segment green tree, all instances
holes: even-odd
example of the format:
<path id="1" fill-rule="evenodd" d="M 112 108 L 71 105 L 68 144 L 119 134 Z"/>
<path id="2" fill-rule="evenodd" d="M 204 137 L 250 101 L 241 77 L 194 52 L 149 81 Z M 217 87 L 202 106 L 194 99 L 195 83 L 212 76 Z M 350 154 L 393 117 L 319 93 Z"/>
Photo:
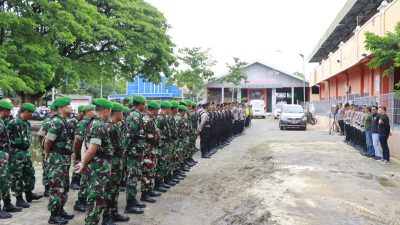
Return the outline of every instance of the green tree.
<path id="1" fill-rule="evenodd" d="M 244 70 L 244 66 L 248 65 L 247 64 L 246 62 L 242 61 L 238 58 L 234 56 L 234 63 L 232 64 L 226 64 L 229 70 L 229 74 L 224 77 L 223 81 L 230 83 L 231 83 L 235 86 L 231 88 L 232 96 L 232 102 L 234 102 L 234 97 L 235 91 L 237 92 L 239 88 L 238 87 L 243 81 L 247 83 L 247 75 Z"/>
<path id="2" fill-rule="evenodd" d="M 366 49 L 371 50 L 372 58 L 368 65 L 371 68 L 386 68 L 383 75 L 388 76 L 393 75 L 396 68 L 400 68 L 400 23 L 398 23 L 394 33 L 390 32 L 386 34 L 382 37 L 378 35 L 371 33 L 366 33 L 366 39 L 365 43 Z M 400 87 L 399 82 L 395 87 Z"/>
<path id="3" fill-rule="evenodd" d="M 180 87 L 184 87 L 188 89 L 189 93 L 188 92 L 189 97 L 195 101 L 198 101 L 202 96 L 204 89 L 204 85 L 212 80 L 214 76 L 214 72 L 210 68 L 215 65 L 216 61 L 212 59 L 212 57 L 209 52 L 209 49 L 204 50 L 198 46 L 193 48 L 183 48 L 178 50 L 178 55 L 177 57 L 180 63 L 180 65 L 183 69 L 177 71 L 173 76 L 169 78 L 169 83 L 173 83 Z"/>
<path id="4" fill-rule="evenodd" d="M 294 75 L 298 77 L 303 78 L 305 77 L 304 74 L 296 71 L 295 73 L 294 71 Z"/>
<path id="5" fill-rule="evenodd" d="M 169 27 L 164 17 L 158 10 L 142 0 L 87 1 L 83 0 L 54 1 L 42 0 L 18 1 L 0 1 L 0 82 L 0 88 L 9 91 L 13 91 L 25 101 L 36 101 L 44 94 L 55 87 L 71 93 L 79 92 L 79 83 L 97 83 L 100 77 L 106 80 L 120 79 L 133 80 L 137 74 L 141 74 L 153 82 L 160 82 L 162 73 L 169 77 L 171 73 L 170 66 L 174 64 L 176 60 L 173 54 L 173 44 L 166 32 Z"/>

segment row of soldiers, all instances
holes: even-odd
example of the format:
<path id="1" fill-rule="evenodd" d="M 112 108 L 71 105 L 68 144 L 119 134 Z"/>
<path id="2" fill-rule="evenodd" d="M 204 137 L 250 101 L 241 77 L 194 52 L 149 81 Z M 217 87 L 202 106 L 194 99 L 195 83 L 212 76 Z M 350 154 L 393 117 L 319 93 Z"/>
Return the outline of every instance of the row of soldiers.
<path id="1" fill-rule="evenodd" d="M 351 145 L 360 151 L 361 155 L 367 152 L 367 147 L 365 131 L 365 121 L 366 121 L 369 109 L 365 106 L 361 105 L 346 105 L 347 107 L 343 117 L 344 125 L 345 142 Z"/>
<path id="2" fill-rule="evenodd" d="M 190 101 L 165 101 L 160 104 L 152 101 L 148 102 L 144 96 L 137 95 L 130 99 L 123 99 L 126 106 L 103 99 L 94 99 L 91 105 L 79 107 L 78 118 L 68 119 L 71 114 L 71 98 L 58 98 L 51 106 L 51 118 L 43 121 L 39 134 L 39 142 L 42 146 L 44 195 L 49 197 L 48 209 L 51 213 L 49 220 L 49 224 L 66 224 L 75 216 L 64 211 L 70 186 L 69 175 L 71 161 L 75 163 L 75 171 L 72 176 L 71 188 L 79 189 L 78 196 L 74 209 L 81 212 L 86 212 L 86 224 L 98 224 L 103 212 L 103 224 L 116 224 L 113 222 L 127 222 L 129 218 L 118 213 L 118 201 L 120 184 L 125 178 L 126 186 L 126 203 L 125 213 L 141 214 L 146 206 L 143 202 L 155 203 L 157 197 L 184 179 L 189 169 L 197 163 L 193 158 L 197 136 L 201 133 L 202 141 L 210 142 L 211 138 L 205 141 L 204 136 L 210 137 L 211 125 L 219 131 L 207 149 L 207 153 L 219 146 L 224 145 L 234 135 L 241 133 L 244 121 L 241 115 L 242 107 L 238 104 L 226 104 L 212 107 L 208 110 L 209 104 L 202 105 L 202 109 L 196 113 L 196 104 Z M 10 212 L 16 212 L 29 207 L 28 202 L 40 199 L 42 195 L 33 194 L 35 182 L 34 170 L 28 149 L 31 143 L 29 120 L 35 110 L 35 105 L 23 103 L 18 117 L 6 124 L 13 105 L 0 101 L 0 172 L 1 183 L 0 198 L 4 203 L 4 208 L 0 212 L 0 218 L 11 218 Z M 9 192 L 9 183 L 17 198 L 16 206 L 12 205 Z M 205 119 L 198 113 L 205 109 L 212 119 Z M 136 196 L 139 182 L 141 191 L 140 201 Z M 12 133 L 9 129 L 17 122 L 21 122 Z M 19 155 L 15 159 L 19 164 L 12 166 L 15 155 Z M 20 169 L 20 173 L 13 174 L 15 169 Z M 24 192 L 27 202 L 21 197 Z M 225 133 L 224 128 L 230 131 Z"/>

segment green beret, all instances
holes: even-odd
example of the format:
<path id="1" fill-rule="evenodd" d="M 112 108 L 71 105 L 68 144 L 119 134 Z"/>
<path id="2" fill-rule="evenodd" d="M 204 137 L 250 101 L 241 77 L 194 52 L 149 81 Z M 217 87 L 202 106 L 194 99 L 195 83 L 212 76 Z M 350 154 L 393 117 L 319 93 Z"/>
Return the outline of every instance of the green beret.
<path id="1" fill-rule="evenodd" d="M 161 104 L 161 108 L 171 108 L 172 106 L 170 102 L 168 101 L 163 101 Z"/>
<path id="2" fill-rule="evenodd" d="M 13 105 L 7 101 L 3 100 L 1 100 L 0 103 L 0 108 L 7 109 L 7 110 L 11 110 L 13 109 Z"/>
<path id="3" fill-rule="evenodd" d="M 133 101 L 139 103 L 145 103 L 147 102 L 146 97 L 145 97 L 142 95 L 135 95 L 132 100 Z"/>
<path id="4" fill-rule="evenodd" d="M 85 110 L 84 111 L 85 107 L 84 105 L 80 105 L 78 108 L 78 112 L 84 112 Z"/>
<path id="5" fill-rule="evenodd" d="M 179 105 L 187 106 L 188 105 L 185 101 L 181 101 L 180 100 Z"/>
<path id="6" fill-rule="evenodd" d="M 127 107 L 123 107 L 123 112 L 125 113 L 129 113 L 130 111 L 131 110 Z"/>
<path id="7" fill-rule="evenodd" d="M 183 101 L 188 105 L 186 106 L 192 106 L 191 101 L 189 100 L 185 100 L 187 101 Z"/>
<path id="8" fill-rule="evenodd" d="M 157 102 L 153 101 L 149 101 L 148 103 L 147 101 L 148 108 L 153 109 L 160 109 L 160 106 Z"/>
<path id="9" fill-rule="evenodd" d="M 187 107 L 183 105 L 179 105 L 178 108 L 179 111 L 186 111 L 189 109 Z"/>
<path id="10" fill-rule="evenodd" d="M 84 112 L 91 111 L 95 109 L 95 106 L 93 105 L 86 105 L 83 110 Z"/>
<path id="11" fill-rule="evenodd" d="M 112 109 L 113 107 L 113 103 L 110 101 L 106 99 L 102 98 L 96 98 L 92 100 L 92 104 L 95 104 L 93 105 L 108 109 Z"/>
<path id="12" fill-rule="evenodd" d="M 70 97 L 59 97 L 61 98 L 57 98 L 54 102 L 55 103 L 53 103 L 56 108 L 59 107 L 64 107 L 68 105 L 70 105 L 70 104 L 72 100 Z"/>
<path id="13" fill-rule="evenodd" d="M 35 112 L 36 108 L 36 106 L 30 103 L 24 103 L 21 105 L 21 109 L 26 111 Z"/>
<path id="14" fill-rule="evenodd" d="M 178 108 L 179 104 L 178 101 L 170 101 L 171 105 L 171 108 Z"/>
<path id="15" fill-rule="evenodd" d="M 123 102 L 125 102 L 123 103 L 128 102 L 132 101 L 132 98 L 127 96 L 128 97 L 124 97 Z"/>
<path id="16" fill-rule="evenodd" d="M 124 106 L 121 104 L 117 102 L 114 102 L 113 104 L 112 111 L 123 111 Z"/>
<path id="17" fill-rule="evenodd" d="M 48 107 L 52 110 L 50 111 L 56 111 L 56 108 L 54 104 L 52 104 Z"/>

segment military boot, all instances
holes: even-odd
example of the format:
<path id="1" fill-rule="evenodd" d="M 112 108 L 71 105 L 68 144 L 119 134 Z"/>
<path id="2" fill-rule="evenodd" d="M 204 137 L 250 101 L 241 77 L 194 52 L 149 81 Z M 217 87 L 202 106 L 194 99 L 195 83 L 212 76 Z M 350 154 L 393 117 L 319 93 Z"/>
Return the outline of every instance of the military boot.
<path id="1" fill-rule="evenodd" d="M 115 223 L 114 222 L 111 218 L 107 218 L 103 217 L 102 225 L 118 225 Z"/>
<path id="2" fill-rule="evenodd" d="M 5 199 L 4 201 L 4 205 L 3 210 L 6 212 L 11 212 L 9 213 L 16 212 L 21 212 L 22 210 L 22 208 L 21 207 L 17 207 L 15 206 L 11 203 L 11 199 Z"/>
<path id="3" fill-rule="evenodd" d="M 45 190 L 43 196 L 45 197 L 49 197 L 49 193 L 50 187 L 49 185 L 45 185 Z"/>
<path id="4" fill-rule="evenodd" d="M 8 219 L 12 217 L 12 215 L 2 210 L 1 205 L 0 206 L 0 219 Z"/>
<path id="5" fill-rule="evenodd" d="M 72 214 L 67 213 L 64 209 L 62 206 L 59 212 L 59 216 L 60 216 L 65 219 L 70 220 L 74 218 L 74 215 Z"/>
<path id="6" fill-rule="evenodd" d="M 38 200 L 42 198 L 44 196 L 42 195 L 35 194 L 31 192 L 26 192 L 25 194 L 27 202 L 29 202 L 29 203 L 33 201 L 34 200 Z"/>
<path id="7" fill-rule="evenodd" d="M 79 199 L 75 202 L 74 209 L 75 211 L 82 212 L 86 212 L 87 207 L 85 201 L 82 199 L 81 199 L 77 198 Z"/>
<path id="8" fill-rule="evenodd" d="M 117 212 L 119 211 L 112 211 L 111 214 L 111 219 L 116 222 L 128 222 L 130 218 L 127 216 L 122 215 Z"/>
<path id="9" fill-rule="evenodd" d="M 165 183 L 171 187 L 176 185 L 177 184 L 173 181 L 172 177 L 173 176 L 169 174 L 166 178 L 165 181 Z"/>
<path id="10" fill-rule="evenodd" d="M 80 181 L 79 176 L 75 175 L 74 177 L 74 174 L 71 180 L 71 183 L 70 188 L 73 190 L 79 190 L 80 188 Z"/>
<path id="11" fill-rule="evenodd" d="M 165 188 L 168 189 L 172 188 L 171 187 L 171 185 L 169 185 L 166 183 L 166 179 L 168 178 L 164 177 L 166 178 L 161 179 L 161 184 L 160 185 Z"/>
<path id="12" fill-rule="evenodd" d="M 144 212 L 144 210 L 137 205 L 136 206 L 134 201 L 128 201 L 124 212 L 126 213 L 139 214 L 143 214 Z"/>
<path id="13" fill-rule="evenodd" d="M 148 195 L 152 197 L 157 197 L 161 196 L 161 192 L 156 191 L 154 190 L 150 190 L 152 191 L 148 191 Z"/>
<path id="14" fill-rule="evenodd" d="M 167 193 L 167 189 L 164 187 L 162 185 L 161 179 L 156 179 L 155 181 L 155 185 L 154 190 L 165 193 L 166 191 Z"/>
<path id="15" fill-rule="evenodd" d="M 146 202 L 151 203 L 155 203 L 156 201 L 156 199 L 152 198 L 149 194 L 149 193 L 145 191 L 146 192 L 142 192 L 140 200 Z"/>
<path id="16" fill-rule="evenodd" d="M 56 209 L 51 212 L 51 215 L 48 221 L 49 224 L 66 224 L 69 222 L 67 221 L 69 220 L 65 219 L 59 215 L 59 209 Z"/>
<path id="17" fill-rule="evenodd" d="M 29 208 L 30 206 L 23 198 L 21 194 L 20 196 L 16 196 L 17 201 L 16 202 L 16 206 L 19 207 L 25 208 Z"/>

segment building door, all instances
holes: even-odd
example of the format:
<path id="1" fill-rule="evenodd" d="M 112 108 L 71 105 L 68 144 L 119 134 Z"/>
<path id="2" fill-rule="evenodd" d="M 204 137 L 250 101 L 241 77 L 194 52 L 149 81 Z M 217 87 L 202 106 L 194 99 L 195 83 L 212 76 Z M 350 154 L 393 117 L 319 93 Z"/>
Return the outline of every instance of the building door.
<path id="1" fill-rule="evenodd" d="M 272 112 L 272 89 L 267 89 L 267 112 Z"/>

